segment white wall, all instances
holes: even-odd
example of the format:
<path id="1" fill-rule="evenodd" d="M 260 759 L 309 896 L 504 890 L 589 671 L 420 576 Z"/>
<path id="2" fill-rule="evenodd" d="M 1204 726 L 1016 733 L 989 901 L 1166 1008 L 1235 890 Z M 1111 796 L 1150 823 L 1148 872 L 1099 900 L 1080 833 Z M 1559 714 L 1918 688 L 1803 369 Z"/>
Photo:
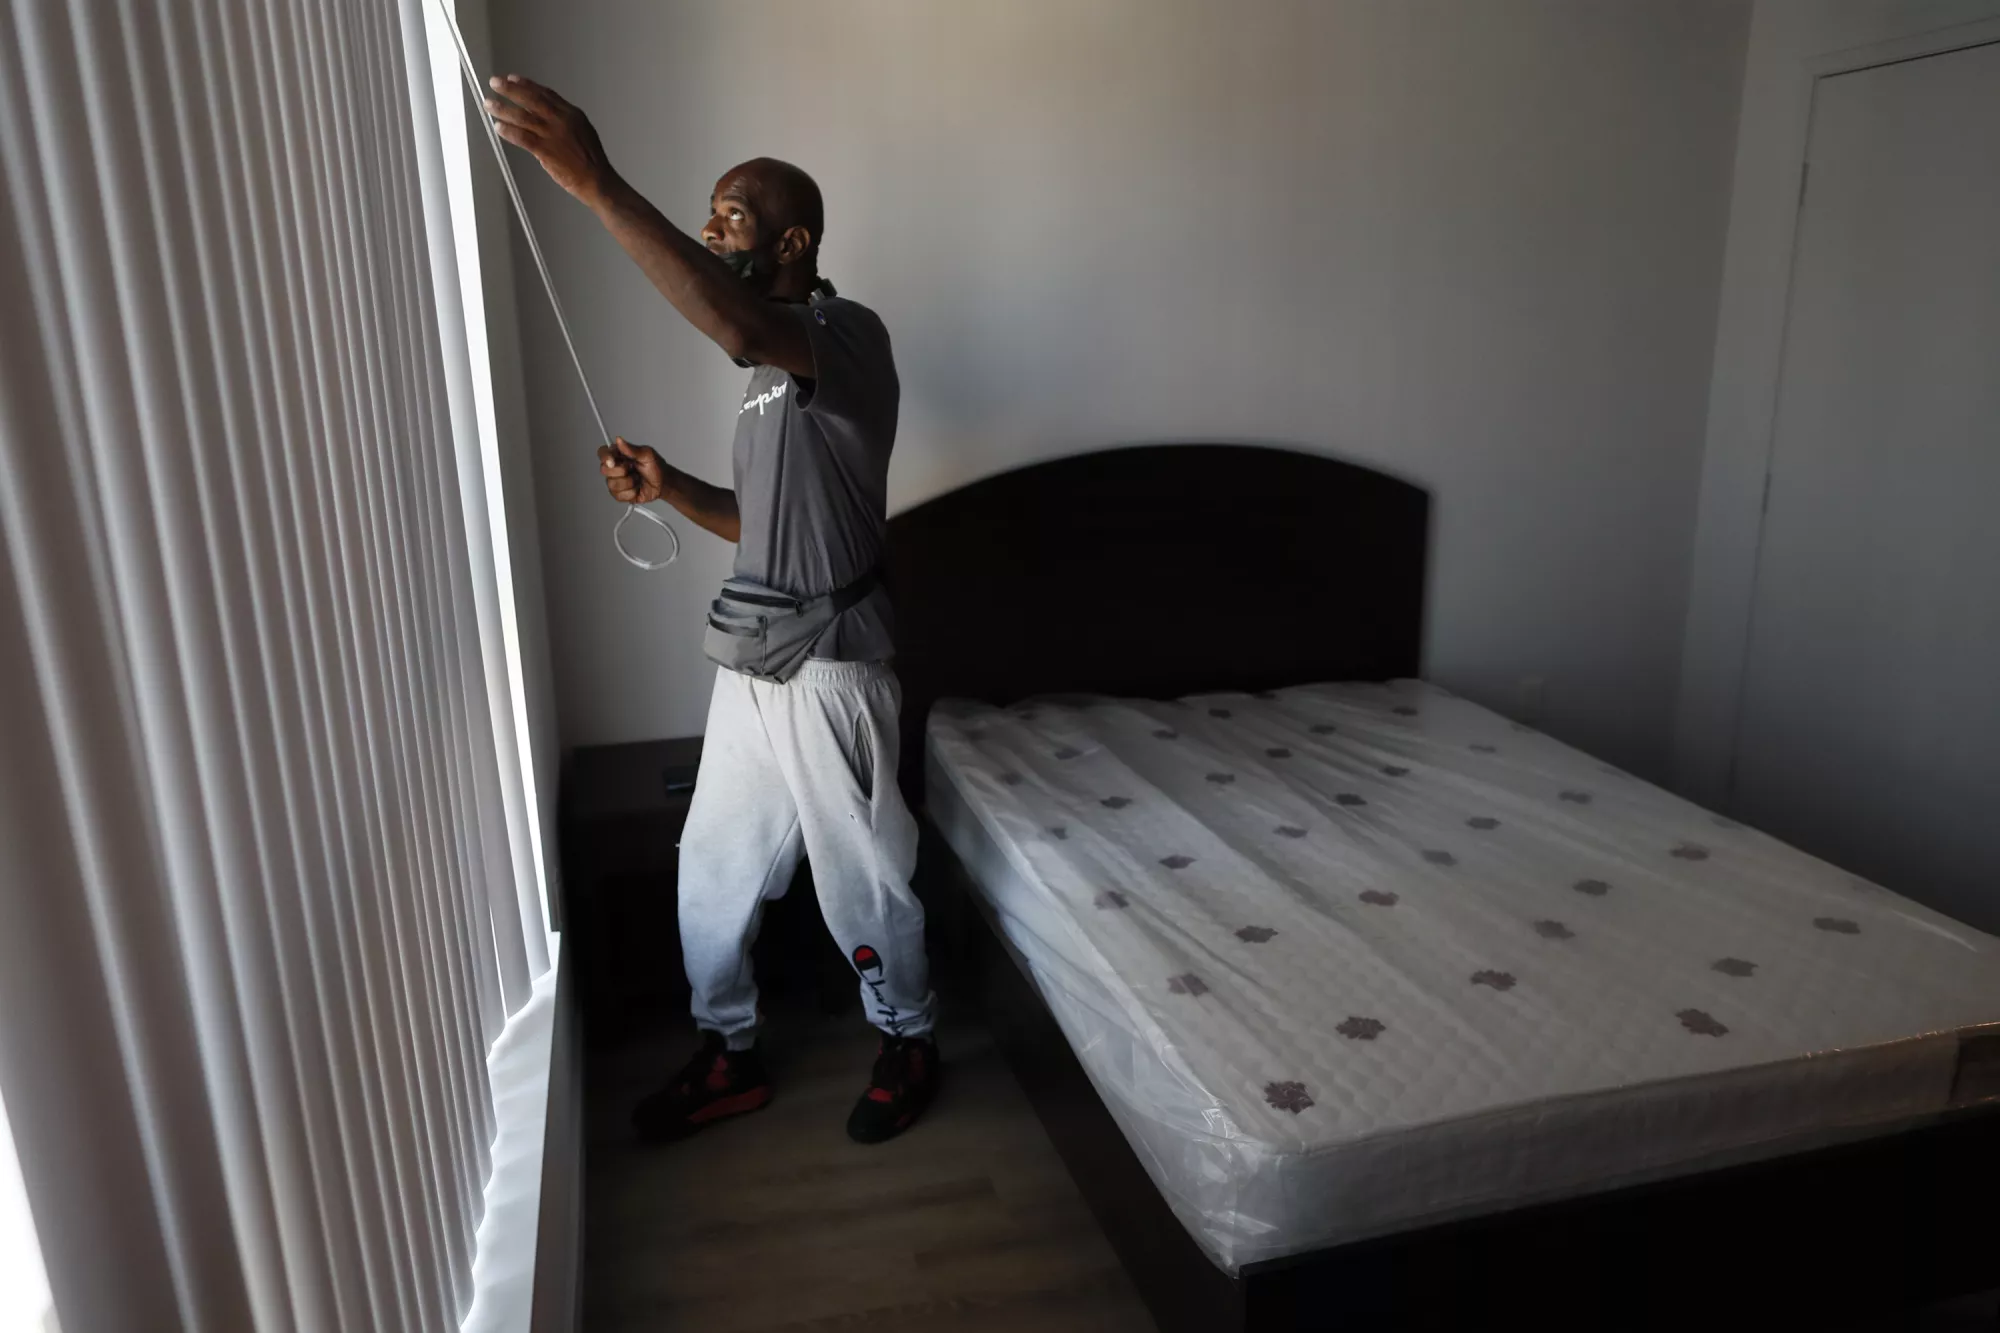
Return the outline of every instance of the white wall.
<path id="1" fill-rule="evenodd" d="M 1675 784 L 1695 799 L 1720 807 L 1727 794 L 1775 408 L 1800 180 L 1809 123 L 1811 86 L 1817 74 L 1952 45 L 1951 31 L 2000 17 L 1998 0 L 1757 0 L 1749 38 L 1721 302 L 1718 320 L 1672 768 Z"/>
<path id="2" fill-rule="evenodd" d="M 1435 497 L 1427 674 L 1464 693 L 1511 709 L 1521 676 L 1544 675 L 1550 728 L 1644 772 L 1663 769 L 1671 732 L 1747 9 L 1731 0 L 1456 0 L 1206 0 L 1077 0 L 656 3 L 652 0 L 494 0 L 500 60 L 563 91 L 594 114 L 614 161 L 682 226 L 698 226 L 715 175 L 744 156 L 771 152 L 814 171 L 829 199 L 825 271 L 848 293 L 879 308 L 896 340 L 905 393 L 892 510 L 1027 461 L 1118 443 L 1167 439 L 1281 442 L 1326 451 L 1417 480 Z M 708 676 L 697 632 L 729 551 L 700 533 L 670 573 L 636 573 L 615 556 L 586 412 L 543 304 L 523 292 L 521 309 L 563 737 L 574 745 L 700 731 Z M 612 426 L 704 475 L 723 481 L 741 373 L 681 322 L 589 218 L 537 174 L 526 193 Z"/>

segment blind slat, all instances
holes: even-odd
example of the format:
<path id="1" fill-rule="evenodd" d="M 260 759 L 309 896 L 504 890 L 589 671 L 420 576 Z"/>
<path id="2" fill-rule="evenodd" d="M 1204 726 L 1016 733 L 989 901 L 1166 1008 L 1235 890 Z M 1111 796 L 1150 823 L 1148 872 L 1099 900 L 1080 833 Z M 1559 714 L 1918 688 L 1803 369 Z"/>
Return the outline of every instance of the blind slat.
<path id="1" fill-rule="evenodd" d="M 376 1177 L 384 1203 L 400 1222 L 399 1242 L 389 1246 L 405 1323 L 417 1297 L 418 1270 L 428 1249 L 413 1188 L 412 1112 L 394 1026 L 385 1018 L 393 1004 L 376 898 L 386 880 L 385 853 L 365 795 L 353 745 L 360 717 L 348 623 L 331 572 L 337 568 L 337 536 L 317 504 L 292 505 L 287 497 L 279 527 L 290 521 L 291 542 L 280 554 L 281 567 L 296 569 L 320 711 L 307 710 L 316 736 L 317 781 L 330 814 L 332 875 L 352 889 L 337 905 L 336 917 L 348 941 L 350 983 L 359 997 L 356 1041 L 378 1161 Z M 234 98 L 228 114 L 254 143 L 242 167 L 251 213 L 249 240 L 256 262 L 256 289 L 264 310 L 270 382 L 278 424 L 273 476 L 287 476 L 318 493 L 326 463 L 316 443 L 332 405 L 288 390 L 289 385 L 329 391 L 312 324 L 324 318 L 301 226 L 310 229 L 316 201 L 301 184 L 304 170 L 282 102 L 274 93 L 265 35 L 256 9 L 218 0 L 213 16 L 220 49 Z"/>
<path id="2" fill-rule="evenodd" d="M 248 294 L 257 290 L 235 238 L 247 235 L 235 166 L 244 160 L 235 117 L 219 114 L 216 71 L 204 70 L 195 54 L 209 49 L 200 7 L 159 11 L 159 39 L 184 169 L 194 179 L 213 182 L 213 190 L 186 194 L 214 352 L 206 369 L 188 377 L 197 384 L 213 376 L 232 488 L 227 508 L 210 502 L 210 524 L 223 512 L 238 524 L 243 553 L 233 564 L 248 578 L 247 601 L 257 619 L 258 676 L 268 687 L 237 706 L 268 700 L 273 733 L 263 773 L 251 766 L 251 790 L 282 806 L 283 827 L 276 854 L 285 857 L 288 881 L 272 880 L 272 907 L 291 937 L 296 983 L 309 998 L 317 1022 L 301 1064 L 319 1106 L 320 1133 L 329 1141 L 315 1144 L 315 1160 L 349 1324 L 364 1307 L 372 1327 L 388 1326 L 399 1303 L 377 1131 L 370 1121 L 355 1024 L 352 948 L 335 906 L 316 739 L 308 733 L 308 668 L 293 644 L 310 640 L 299 620 L 289 568 L 262 489 L 286 475 L 281 460 L 270 456 L 270 385 L 248 382 L 261 362 L 248 330 L 253 320 Z M 147 50 L 149 33 L 139 33 L 139 51 Z"/>
<path id="3" fill-rule="evenodd" d="M 10 763 L 0 782 L 0 830 L 61 830 L 0 848 L 10 931 L 0 956 L 38 961 L 0 976 L 1 1012 L 49 1013 L 62 1041 L 26 1042 L 0 1017 L 0 1072 L 25 1161 L 65 1163 L 64 1195 L 100 1207 L 44 1205 L 43 1250 L 67 1333 L 153 1328 L 450 1333 L 467 1310 L 496 1124 L 487 1055 L 548 964 L 523 755 L 509 581 L 468 383 L 469 353 L 422 18 L 410 0 L 75 0 L 0 0 L 0 290 L 35 319 L 0 328 L 0 725 Z M 39 887 L 70 891 L 35 911 L 10 901 L 30 864 Z M 103 1209 L 120 1187 L 151 1206 Z"/>
<path id="4" fill-rule="evenodd" d="M 36 204 L 47 176 L 31 133 L 36 123 L 23 63 L 40 55 L 37 36 L 17 27 L 18 42 L 0 42 L 0 304 L 13 315 L 0 323 L 0 754 L 0 885 L 9 929 L 0 933 L 0 1013 L 36 1014 L 36 1023 L 0 1024 L 0 1083 L 4 1083 L 44 1254 L 88 1254 L 92 1267 L 50 1265 L 50 1283 L 73 1329 L 136 1327 L 168 1310 L 197 1327 L 248 1327 L 252 1302 L 232 1243 L 229 1192 L 205 1086 L 184 1076 L 201 1058 L 155 840 L 132 827 L 126 812 L 144 807 L 121 661 L 100 601 L 110 584 L 88 506 L 79 505 L 66 452 L 46 448 L 46 440 L 77 438 L 84 415 L 49 217 Z M 138 1182 L 151 1186 L 153 1209 L 130 1206 Z"/>
<path id="5" fill-rule="evenodd" d="M 447 807 L 452 813 L 451 874 L 440 883 L 445 943 L 458 980 L 453 989 L 459 1033 L 461 1087 L 469 1115 L 463 1181 L 473 1199 L 469 1217 L 476 1233 L 480 1185 L 490 1168 L 490 1145 L 495 1125 L 482 1052 L 488 1043 L 477 1005 L 480 970 L 472 955 L 470 915 L 478 906 L 470 891 L 473 871 L 468 859 L 478 848 L 469 826 L 456 755 L 463 755 L 464 682 L 458 678 L 456 654 L 448 646 L 447 631 L 459 605 L 444 590 L 433 450 L 400 450 L 409 484 L 400 492 L 416 531 L 415 560 L 426 652 L 442 705 L 433 719 L 432 746 Z M 387 238 L 388 288 L 394 295 L 394 314 L 404 333 L 398 376 L 408 420 L 440 421 L 430 407 L 426 347 L 422 339 L 412 230 L 420 215 L 406 203 L 407 134 L 391 132 L 408 105 L 389 92 L 398 85 L 396 52 L 384 45 L 383 5 L 378 1 L 346 11 L 365 30 L 357 37 L 368 58 L 361 61 L 373 107 L 384 220 Z M 462 1277 L 463 1291 L 469 1297 L 471 1277 L 469 1259 L 475 1234 L 465 1236 L 468 1262 Z"/>
<path id="6" fill-rule="evenodd" d="M 518 754 L 505 647 L 507 630 L 500 603 L 496 548 L 503 537 L 491 526 L 492 500 L 478 450 L 478 408 L 474 398 L 458 255 L 451 242 L 453 224 L 439 121 L 436 58 L 426 60 L 428 25 L 437 20 L 423 0 L 401 0 L 400 9 L 406 73 L 417 132 L 410 138 L 421 188 L 434 298 L 429 314 L 436 322 L 439 365 L 450 432 L 461 442 L 450 465 L 441 463 L 441 484 L 457 497 L 452 553 L 470 584 L 471 619 L 462 651 L 482 669 L 487 710 L 472 717 L 476 753 Z M 547 968 L 547 952 L 532 866 L 533 849 L 519 764 L 477 765 L 488 850 L 489 876 L 481 887 L 488 899 L 486 915 L 508 1011 L 520 1004 L 529 976 Z M 446 102 L 462 125 L 465 116 L 455 63 L 445 56 L 442 77 Z"/>
<path id="7" fill-rule="evenodd" d="M 438 1195 L 446 1214 L 444 1279 L 455 1303 L 469 1282 L 471 1240 L 480 1200 L 460 1165 L 472 1157 L 473 1121 L 456 1072 L 466 1058 L 458 1001 L 462 988 L 439 902 L 453 870 L 439 823 L 444 800 L 433 758 L 435 710 L 428 705 L 435 691 L 425 648 L 420 587 L 415 581 L 401 461 L 409 451 L 391 439 L 400 390 L 380 326 L 394 299 L 383 278 L 386 243 L 380 234 L 379 191 L 361 188 L 371 172 L 365 167 L 356 181 L 331 181 L 342 202 L 347 229 L 347 303 L 353 363 L 363 411 L 357 442 L 357 487 L 384 611 L 381 647 L 391 675 L 395 776 L 407 821 L 404 833 L 414 875 L 408 940 L 428 981 L 420 996 L 431 1003 L 422 1019 L 427 1041 L 422 1072 Z M 356 69 L 338 16 L 322 4 L 315 9 L 314 42 L 329 73 L 331 127 L 340 152 L 371 163 L 367 110 L 354 93 L 365 77 Z M 361 308 L 376 318 L 359 318 Z"/>
<path id="8" fill-rule="evenodd" d="M 26 21 L 21 24 L 40 135 L 66 141 L 64 159 L 91 167 L 89 172 L 63 170 L 44 148 L 58 254 L 85 401 L 84 437 L 134 447 L 148 466 L 107 468 L 102 496 L 120 520 L 104 526 L 116 594 L 115 616 L 132 662 L 138 739 L 150 779 L 177 927 L 188 953 L 190 985 L 218 1119 L 237 1131 L 220 1135 L 240 1232 L 258 1231 L 245 1247 L 274 1244 L 250 1275 L 261 1326 L 287 1328 L 298 1305 L 330 1304 L 311 1200 L 293 1186 L 303 1175 L 297 1116 L 285 1117 L 284 1054 L 264 1010 L 239 1004 L 239 983 L 262 989 L 263 977 L 239 978 L 231 963 L 223 893 L 186 893 L 185 886 L 217 884 L 207 808 L 201 798 L 202 756 L 189 712 L 213 726 L 214 682 L 184 679 L 177 623 L 194 639 L 207 622 L 182 551 L 162 543 L 153 519 L 167 505 L 188 506 L 158 437 L 170 424 L 170 369 L 158 364 L 165 331 L 145 298 L 147 259 L 132 232 L 147 208 L 130 160 L 133 107 L 100 13 L 77 8 L 69 35 Z M 213 670 L 190 641 L 194 668 Z M 62 116 L 59 110 L 82 104 L 84 117 Z"/>

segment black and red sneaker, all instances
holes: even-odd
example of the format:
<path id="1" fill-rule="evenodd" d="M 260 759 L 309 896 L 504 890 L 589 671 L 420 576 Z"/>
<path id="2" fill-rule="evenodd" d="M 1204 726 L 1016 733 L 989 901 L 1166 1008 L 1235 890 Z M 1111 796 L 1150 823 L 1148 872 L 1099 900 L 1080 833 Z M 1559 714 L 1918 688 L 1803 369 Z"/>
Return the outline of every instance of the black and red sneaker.
<path id="1" fill-rule="evenodd" d="M 703 1046 L 664 1088 L 641 1101 L 633 1113 L 633 1125 L 642 1139 L 658 1143 L 684 1138 L 712 1122 L 758 1110 L 771 1102 L 773 1091 L 756 1048 L 730 1051 L 720 1033 L 703 1033 Z"/>
<path id="2" fill-rule="evenodd" d="M 926 1038 L 883 1037 L 878 1051 L 869 1086 L 853 1109 L 847 1127 L 850 1137 L 863 1144 L 880 1143 L 896 1136 L 911 1126 L 936 1094 L 941 1077 L 941 1063 L 935 1042 Z"/>

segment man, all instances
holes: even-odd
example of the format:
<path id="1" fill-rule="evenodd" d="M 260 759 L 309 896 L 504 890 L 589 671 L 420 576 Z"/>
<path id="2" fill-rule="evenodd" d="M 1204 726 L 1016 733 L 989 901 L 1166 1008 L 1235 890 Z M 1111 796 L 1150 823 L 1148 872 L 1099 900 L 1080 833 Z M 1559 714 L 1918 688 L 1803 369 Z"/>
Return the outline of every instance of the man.
<path id="1" fill-rule="evenodd" d="M 751 372 L 733 445 L 734 491 L 706 484 L 623 439 L 598 451 L 610 494 L 628 504 L 664 499 L 691 520 L 737 546 L 735 574 L 710 614 L 710 654 L 727 663 L 739 619 L 747 636 L 768 627 L 757 608 L 775 599 L 811 609 L 828 622 L 794 665 L 717 670 L 695 796 L 681 845 L 680 926 L 702 1051 L 635 1113 L 641 1134 L 665 1140 L 767 1104 L 772 1093 L 755 1046 L 759 1015 L 749 956 L 764 904 L 785 892 L 802 851 L 809 857 L 825 919 L 858 974 L 868 1019 L 884 1033 L 870 1082 L 847 1123 L 855 1140 L 878 1143 L 908 1128 L 934 1095 L 939 1076 L 921 908 L 910 889 L 917 827 L 897 788 L 899 686 L 892 671 L 891 607 L 875 579 L 886 536 L 886 479 L 900 391 L 886 330 L 872 310 L 834 295 L 816 269 L 824 212 L 818 186 L 799 168 L 765 158 L 739 165 L 718 181 L 699 241 L 680 231 L 614 172 L 587 117 L 552 91 L 514 75 L 494 79 L 488 106 L 506 140 L 531 152 L 560 186 L 588 206 L 682 316 Z"/>

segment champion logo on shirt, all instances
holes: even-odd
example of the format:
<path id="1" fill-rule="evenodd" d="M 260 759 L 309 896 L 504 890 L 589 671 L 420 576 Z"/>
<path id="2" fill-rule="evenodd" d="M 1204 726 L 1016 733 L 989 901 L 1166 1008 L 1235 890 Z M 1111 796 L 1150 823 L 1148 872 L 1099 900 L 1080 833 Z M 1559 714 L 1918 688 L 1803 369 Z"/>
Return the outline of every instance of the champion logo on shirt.
<path id="1" fill-rule="evenodd" d="M 768 406 L 783 398 L 787 392 L 788 381 L 781 380 L 772 390 L 746 397 L 738 416 L 756 407 L 761 417 Z"/>

